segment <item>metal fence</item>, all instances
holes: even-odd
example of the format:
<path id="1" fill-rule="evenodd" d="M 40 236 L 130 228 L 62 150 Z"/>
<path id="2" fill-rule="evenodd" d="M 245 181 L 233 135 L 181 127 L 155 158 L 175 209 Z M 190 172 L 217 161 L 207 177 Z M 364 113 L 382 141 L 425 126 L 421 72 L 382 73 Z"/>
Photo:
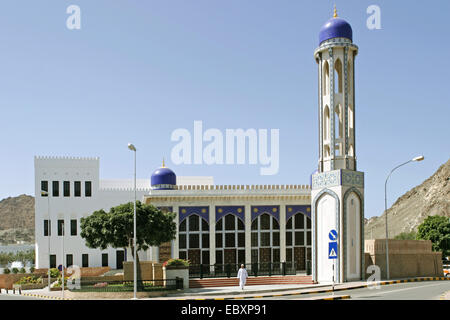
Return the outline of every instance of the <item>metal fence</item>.
<path id="1" fill-rule="evenodd" d="M 236 276 L 241 264 L 217 264 L 213 265 L 202 264 L 198 265 L 189 265 L 189 278 L 201 278 L 232 277 L 236 277 Z M 297 271 L 297 266 L 296 262 L 270 262 L 266 263 L 252 263 L 245 266 L 249 276 L 258 276 L 287 275 L 295 275 Z"/>
<path id="2" fill-rule="evenodd" d="M 70 289 L 68 290 L 75 292 L 134 292 L 134 281 L 93 281 L 89 280 L 81 279 L 80 284 L 80 288 Z M 161 291 L 183 289 L 183 279 L 177 278 L 178 279 L 155 280 L 137 280 L 137 291 L 140 292 Z"/>

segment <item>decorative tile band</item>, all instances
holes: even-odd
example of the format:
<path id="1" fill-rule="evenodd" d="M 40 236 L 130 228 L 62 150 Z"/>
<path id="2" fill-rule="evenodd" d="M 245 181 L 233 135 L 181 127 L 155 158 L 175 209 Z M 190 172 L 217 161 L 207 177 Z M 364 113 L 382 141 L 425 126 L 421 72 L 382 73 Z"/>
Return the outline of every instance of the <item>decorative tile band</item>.
<path id="1" fill-rule="evenodd" d="M 356 187 L 364 188 L 364 173 L 362 172 L 347 170 L 342 170 L 342 178 L 341 176 L 342 185 Z"/>
<path id="2" fill-rule="evenodd" d="M 312 189 L 314 190 L 342 185 L 343 186 L 359 187 L 362 188 L 364 187 L 364 173 L 356 171 L 348 170 L 336 170 L 327 172 L 319 173 L 312 176 Z"/>
<path id="3" fill-rule="evenodd" d="M 337 170 L 336 171 L 332 171 L 320 173 L 317 174 L 312 176 L 312 190 L 326 188 L 340 185 L 340 172 L 341 171 Z"/>

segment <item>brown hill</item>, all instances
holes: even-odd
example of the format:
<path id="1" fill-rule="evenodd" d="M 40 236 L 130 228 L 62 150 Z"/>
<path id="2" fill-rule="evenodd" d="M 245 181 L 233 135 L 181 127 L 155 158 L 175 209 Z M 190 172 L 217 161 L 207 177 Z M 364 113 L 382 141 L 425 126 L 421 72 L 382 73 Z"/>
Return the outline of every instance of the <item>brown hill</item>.
<path id="1" fill-rule="evenodd" d="M 30 243 L 34 242 L 35 214 L 34 201 L 34 197 L 27 195 L 21 195 L 17 197 L 9 197 L 0 201 L 0 243 L 8 244 L 18 242 Z"/>
<path id="2" fill-rule="evenodd" d="M 388 216 L 389 238 L 393 238 L 400 233 L 405 232 L 417 231 L 417 227 L 421 224 L 426 217 L 434 215 L 440 215 L 450 217 L 450 160 L 449 160 L 439 168 L 433 175 L 421 184 L 406 193 L 395 201 L 392 207 L 387 210 Z M 365 239 L 385 239 L 385 213 L 379 217 L 373 217 L 367 220 L 365 224 Z"/>

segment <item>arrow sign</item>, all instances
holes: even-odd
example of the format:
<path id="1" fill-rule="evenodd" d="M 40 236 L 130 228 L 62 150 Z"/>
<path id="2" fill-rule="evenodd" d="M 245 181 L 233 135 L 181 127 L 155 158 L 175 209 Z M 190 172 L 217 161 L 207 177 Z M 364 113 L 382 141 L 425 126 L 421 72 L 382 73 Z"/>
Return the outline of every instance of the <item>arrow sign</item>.
<path id="1" fill-rule="evenodd" d="M 332 241 L 337 241 L 338 234 L 336 230 L 332 229 L 329 233 L 329 239 Z"/>
<path id="2" fill-rule="evenodd" d="M 328 258 L 331 259 L 337 259 L 338 255 L 338 251 L 337 242 L 329 242 Z"/>

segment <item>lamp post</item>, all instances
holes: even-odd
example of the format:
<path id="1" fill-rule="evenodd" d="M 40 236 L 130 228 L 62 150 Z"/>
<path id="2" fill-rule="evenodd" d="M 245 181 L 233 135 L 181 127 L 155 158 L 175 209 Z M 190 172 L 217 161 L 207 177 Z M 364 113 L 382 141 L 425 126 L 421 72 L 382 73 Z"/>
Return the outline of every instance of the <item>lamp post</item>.
<path id="1" fill-rule="evenodd" d="M 47 198 L 48 205 L 47 209 L 48 213 L 47 227 L 48 247 L 48 290 L 50 293 L 50 283 L 51 279 L 50 266 L 51 262 L 50 245 L 51 226 L 50 217 L 50 209 L 49 192 L 44 190 L 41 190 L 41 196 L 46 196 Z"/>
<path id="2" fill-rule="evenodd" d="M 394 171 L 400 167 L 407 164 L 411 162 L 418 162 L 424 160 L 424 156 L 419 156 L 397 166 L 393 169 L 392 169 L 387 178 L 385 182 L 385 217 L 386 237 L 386 273 L 387 279 L 390 279 L 389 268 L 389 262 L 388 243 L 388 233 L 387 202 L 387 184 L 388 180 Z"/>
<path id="3" fill-rule="evenodd" d="M 133 238 L 134 236 L 133 242 L 134 246 L 133 247 L 133 253 L 134 259 L 133 258 L 134 283 L 134 295 L 133 299 L 137 299 L 136 295 L 137 289 L 137 265 L 136 260 L 137 262 L 136 249 L 137 244 L 136 229 L 136 149 L 134 145 L 130 143 L 128 145 L 128 149 L 134 152 L 134 225 Z"/>
<path id="4" fill-rule="evenodd" d="M 64 279 L 65 281 L 64 274 L 65 260 L 64 245 L 65 227 L 65 220 L 63 220 L 62 225 L 62 266 L 61 270 L 62 274 L 62 285 L 61 283 L 62 291 L 62 296 L 64 299 Z"/>

